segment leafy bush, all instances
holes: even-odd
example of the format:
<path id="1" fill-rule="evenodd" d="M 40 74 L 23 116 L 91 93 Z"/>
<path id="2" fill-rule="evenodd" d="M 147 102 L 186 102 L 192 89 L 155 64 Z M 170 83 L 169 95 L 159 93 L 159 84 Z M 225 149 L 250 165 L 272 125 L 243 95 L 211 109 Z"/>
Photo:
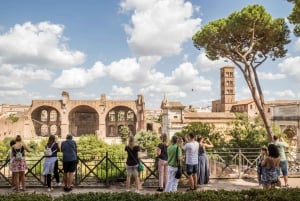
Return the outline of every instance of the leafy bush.
<path id="1" fill-rule="evenodd" d="M 291 188 L 287 189 L 272 189 L 268 190 L 260 189 L 253 189 L 237 191 L 213 190 L 205 190 L 191 192 L 161 193 L 138 194 L 131 192 L 120 192 L 122 193 L 114 192 L 94 192 L 74 194 L 72 193 L 68 194 L 64 194 L 60 196 L 51 198 L 49 195 L 32 193 L 34 194 L 8 194 L 0 195 L 0 200 L 3 201 L 51 201 L 51 200 L 56 201 L 108 201 L 106 200 L 113 201 L 171 201 L 218 201 L 222 200 L 231 201 L 271 201 L 269 200 L 278 201 L 282 201 L 299 200 L 300 190 L 299 188 Z"/>

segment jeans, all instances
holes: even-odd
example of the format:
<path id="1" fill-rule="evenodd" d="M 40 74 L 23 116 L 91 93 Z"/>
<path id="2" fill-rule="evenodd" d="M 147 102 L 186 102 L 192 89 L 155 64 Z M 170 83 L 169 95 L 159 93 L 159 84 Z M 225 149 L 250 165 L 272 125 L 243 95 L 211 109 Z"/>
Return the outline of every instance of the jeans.
<path id="1" fill-rule="evenodd" d="M 168 180 L 165 190 L 165 192 L 175 192 L 177 191 L 177 187 L 178 185 L 179 179 L 176 179 L 175 177 L 176 171 L 179 169 L 176 167 L 168 166 Z"/>

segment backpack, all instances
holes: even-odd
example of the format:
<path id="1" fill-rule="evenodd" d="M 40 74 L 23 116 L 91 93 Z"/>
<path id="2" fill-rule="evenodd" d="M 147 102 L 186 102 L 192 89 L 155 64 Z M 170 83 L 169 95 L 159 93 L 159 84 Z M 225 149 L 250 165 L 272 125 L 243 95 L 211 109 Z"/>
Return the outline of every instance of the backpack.
<path id="1" fill-rule="evenodd" d="M 16 152 L 15 160 L 16 159 L 17 160 L 21 160 L 23 156 L 22 152 Z"/>
<path id="2" fill-rule="evenodd" d="M 57 150 L 53 151 L 52 150 L 52 146 L 56 143 L 53 143 L 49 148 L 47 145 L 45 152 L 44 150 L 44 155 L 47 156 L 52 156 L 52 154 Z"/>

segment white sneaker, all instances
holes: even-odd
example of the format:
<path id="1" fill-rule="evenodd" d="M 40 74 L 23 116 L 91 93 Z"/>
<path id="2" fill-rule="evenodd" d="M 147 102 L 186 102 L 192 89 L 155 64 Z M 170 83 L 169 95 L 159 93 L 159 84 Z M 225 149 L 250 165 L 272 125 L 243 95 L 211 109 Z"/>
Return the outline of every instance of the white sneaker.
<path id="1" fill-rule="evenodd" d="M 126 189 L 126 192 L 130 192 L 130 189 Z"/>
<path id="2" fill-rule="evenodd" d="M 53 189 L 54 188 L 48 188 L 48 192 L 51 192 Z"/>
<path id="3" fill-rule="evenodd" d="M 136 189 L 138 190 L 135 190 L 135 193 L 140 193 L 140 190 Z"/>
<path id="4" fill-rule="evenodd" d="M 55 186 L 61 186 L 63 184 L 60 182 L 55 184 L 57 185 Z"/>

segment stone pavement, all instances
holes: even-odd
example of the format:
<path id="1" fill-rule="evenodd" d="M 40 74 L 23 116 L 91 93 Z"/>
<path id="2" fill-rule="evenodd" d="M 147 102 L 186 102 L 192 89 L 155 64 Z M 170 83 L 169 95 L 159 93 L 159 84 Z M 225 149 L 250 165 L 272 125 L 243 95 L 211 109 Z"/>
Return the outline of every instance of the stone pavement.
<path id="1" fill-rule="evenodd" d="M 255 179 L 211 179 L 208 185 L 198 186 L 198 191 L 205 190 L 221 190 L 219 189 L 228 190 L 244 190 L 254 188 L 258 189 L 263 187 L 260 187 Z M 49 192 L 48 193 L 47 188 L 43 187 L 39 188 L 29 188 L 24 192 L 29 193 L 42 193 L 49 194 L 54 197 L 60 196 L 64 194 L 73 193 L 77 193 L 100 192 L 125 192 L 124 184 L 117 184 L 109 187 L 98 187 L 94 188 L 90 187 L 89 188 L 79 187 L 75 187 L 72 191 L 67 193 L 63 191 L 62 187 L 55 187 L 53 191 Z M 289 178 L 289 184 L 290 188 L 300 188 L 300 178 Z M 148 187 L 144 187 L 139 193 L 146 194 L 157 193 L 156 188 Z M 0 188 L 0 193 L 3 194 L 12 192 L 11 188 Z M 187 188 L 178 188 L 178 192 L 185 192 Z M 131 188 L 132 192 L 134 192 L 134 187 Z M 283 184 L 283 180 L 281 177 L 281 181 Z"/>

